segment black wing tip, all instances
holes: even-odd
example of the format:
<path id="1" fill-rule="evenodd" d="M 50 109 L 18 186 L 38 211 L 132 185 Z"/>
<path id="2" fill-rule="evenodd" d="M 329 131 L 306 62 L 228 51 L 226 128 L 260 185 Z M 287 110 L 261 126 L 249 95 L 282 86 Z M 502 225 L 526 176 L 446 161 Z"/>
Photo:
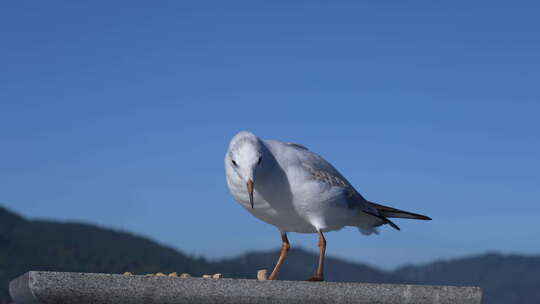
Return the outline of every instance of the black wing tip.
<path id="1" fill-rule="evenodd" d="M 364 209 L 364 212 L 368 214 L 378 218 L 382 220 L 384 224 L 388 224 L 389 225 L 393 228 L 399 231 L 401 230 L 396 224 L 387 218 L 383 216 L 377 214 L 369 211 L 365 211 Z"/>
<path id="2" fill-rule="evenodd" d="M 433 218 L 423 215 L 418 215 L 418 218 L 414 218 L 417 219 L 422 220 L 426 220 L 431 221 L 432 219 Z"/>
<path id="3" fill-rule="evenodd" d="M 392 221 L 388 219 L 386 219 L 387 224 L 388 224 L 393 228 L 399 231 L 401 231 L 401 229 L 394 223 Z"/>
<path id="4" fill-rule="evenodd" d="M 424 215 L 403 210 L 383 205 L 369 201 L 367 201 L 369 205 L 375 208 L 381 215 L 385 217 L 400 218 L 408 219 L 427 220 L 431 220 L 433 219 L 429 217 Z"/>

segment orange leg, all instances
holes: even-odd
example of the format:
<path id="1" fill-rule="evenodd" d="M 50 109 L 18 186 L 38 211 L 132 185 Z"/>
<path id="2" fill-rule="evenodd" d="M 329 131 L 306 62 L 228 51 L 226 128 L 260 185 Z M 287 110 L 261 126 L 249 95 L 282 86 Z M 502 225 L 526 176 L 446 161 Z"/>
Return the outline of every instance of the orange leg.
<path id="1" fill-rule="evenodd" d="M 281 234 L 282 240 L 282 247 L 281 249 L 279 258 L 276 264 L 274 269 L 271 274 L 268 278 L 270 280 L 276 280 L 280 270 L 288 254 L 290 247 L 289 241 L 285 232 Z"/>
<path id="2" fill-rule="evenodd" d="M 309 281 L 324 281 L 324 263 L 325 259 L 326 243 L 325 237 L 321 231 L 318 231 L 319 237 L 319 242 L 318 244 L 320 251 L 318 266 L 315 276 L 312 277 L 307 280 Z"/>

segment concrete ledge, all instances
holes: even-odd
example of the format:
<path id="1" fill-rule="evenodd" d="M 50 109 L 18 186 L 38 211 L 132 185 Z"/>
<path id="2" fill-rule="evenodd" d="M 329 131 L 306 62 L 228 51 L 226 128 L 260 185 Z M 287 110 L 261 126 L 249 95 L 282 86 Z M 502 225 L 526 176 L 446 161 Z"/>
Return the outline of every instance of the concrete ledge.
<path id="1" fill-rule="evenodd" d="M 16 304 L 63 303 L 93 304 L 126 303 L 158 303 L 162 304 L 191 303 L 382 303 L 464 303 L 477 304 L 481 303 L 482 290 L 478 287 L 437 286 L 417 285 L 317 282 L 287 281 L 263 281 L 240 279 L 218 279 L 186 278 L 155 276 L 51 272 L 31 271 L 10 282 L 10 293 Z"/>

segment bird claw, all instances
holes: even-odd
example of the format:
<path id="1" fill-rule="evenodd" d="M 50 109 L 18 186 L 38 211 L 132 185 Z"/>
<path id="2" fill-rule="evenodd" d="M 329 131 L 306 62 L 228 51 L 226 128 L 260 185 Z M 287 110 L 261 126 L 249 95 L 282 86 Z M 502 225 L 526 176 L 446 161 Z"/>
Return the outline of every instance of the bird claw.
<path id="1" fill-rule="evenodd" d="M 324 281 L 324 278 L 321 276 L 314 276 L 310 277 L 307 281 L 318 282 Z"/>

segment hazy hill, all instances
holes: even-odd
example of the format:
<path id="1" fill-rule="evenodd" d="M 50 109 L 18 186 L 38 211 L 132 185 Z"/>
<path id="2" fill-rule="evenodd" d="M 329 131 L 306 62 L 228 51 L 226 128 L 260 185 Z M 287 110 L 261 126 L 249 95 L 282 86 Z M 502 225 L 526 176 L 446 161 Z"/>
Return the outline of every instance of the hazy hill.
<path id="1" fill-rule="evenodd" d="M 148 239 L 121 232 L 85 224 L 61 223 L 49 221 L 29 220 L 0 207 L 0 303 L 8 301 L 7 285 L 10 280 L 29 270 L 45 270 L 120 273 L 127 271 L 137 273 L 174 272 L 187 272 L 197 276 L 206 273 L 223 273 L 228 277 L 254 278 L 257 270 L 264 268 L 271 269 L 278 255 L 278 251 L 248 253 L 235 258 L 213 261 L 191 257 L 171 248 L 160 245 Z M 420 266 L 405 266 L 393 272 L 385 272 L 363 264 L 349 262 L 334 258 L 328 258 L 326 266 L 326 278 L 331 281 L 350 281 L 466 285 L 478 285 L 484 288 L 486 303 L 540 303 L 540 257 L 504 256 L 497 254 L 489 254 L 480 256 L 437 262 Z M 302 280 L 312 274 L 318 257 L 314 254 L 301 249 L 294 249 L 291 253 L 284 267 L 281 278 L 285 279 Z"/>
<path id="2" fill-rule="evenodd" d="M 210 270 L 210 265 L 204 260 L 190 257 L 175 250 L 160 245 L 150 240 L 129 234 L 108 229 L 103 229 L 92 225 L 43 221 L 29 221 L 0 207 L 0 299 L 7 299 L 7 282 L 29 269 L 42 270 L 77 271 L 113 273 L 121 273 L 128 271 L 139 273 L 182 271 L 199 274 Z"/>

